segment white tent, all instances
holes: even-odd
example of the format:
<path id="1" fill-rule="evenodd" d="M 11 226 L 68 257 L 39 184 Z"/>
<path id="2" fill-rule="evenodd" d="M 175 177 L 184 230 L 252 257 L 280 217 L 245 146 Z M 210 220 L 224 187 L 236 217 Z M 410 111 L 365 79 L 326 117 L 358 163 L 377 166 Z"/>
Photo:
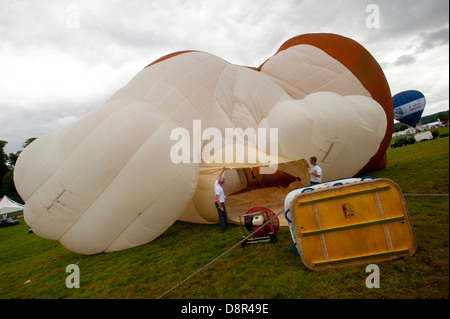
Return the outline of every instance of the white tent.
<path id="1" fill-rule="evenodd" d="M 5 195 L 0 202 L 0 215 L 1 215 L 23 211 L 23 205 L 16 202 L 12 200 Z"/>

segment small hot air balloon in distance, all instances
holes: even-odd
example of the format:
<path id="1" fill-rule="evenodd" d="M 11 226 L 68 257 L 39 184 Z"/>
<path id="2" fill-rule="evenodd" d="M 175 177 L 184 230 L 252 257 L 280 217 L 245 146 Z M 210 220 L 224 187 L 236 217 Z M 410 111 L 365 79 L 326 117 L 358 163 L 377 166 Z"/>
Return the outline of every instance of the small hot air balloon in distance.
<path id="1" fill-rule="evenodd" d="M 420 120 L 425 107 L 426 101 L 425 96 L 421 92 L 414 90 L 408 90 L 399 93 L 393 96 L 394 119 L 408 125 L 414 127 L 418 124 Z"/>

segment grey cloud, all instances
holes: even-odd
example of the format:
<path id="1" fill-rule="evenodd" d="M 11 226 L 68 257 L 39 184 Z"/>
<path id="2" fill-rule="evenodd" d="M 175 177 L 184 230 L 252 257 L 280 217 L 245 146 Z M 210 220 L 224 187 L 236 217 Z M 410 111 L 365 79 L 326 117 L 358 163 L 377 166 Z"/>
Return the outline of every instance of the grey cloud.
<path id="1" fill-rule="evenodd" d="M 449 43 L 449 27 L 447 26 L 442 28 L 437 31 L 429 32 L 422 32 L 420 35 L 421 46 L 417 49 L 417 53 L 420 53 L 434 48 L 438 46 L 445 45 Z"/>
<path id="2" fill-rule="evenodd" d="M 393 64 L 396 66 L 406 65 L 406 66 L 411 64 L 415 62 L 416 60 L 415 56 L 413 55 L 403 55 L 399 57 L 398 57 L 396 61 Z"/>
<path id="3" fill-rule="evenodd" d="M 382 27 L 385 27 L 389 29 L 391 35 L 403 36 L 404 34 L 421 32 L 424 30 L 431 30 L 440 28 L 444 25 L 448 25 L 449 19 L 449 1 L 435 0 L 421 1 L 413 0 L 391 1 L 374 1 L 380 3 L 381 17 L 383 23 Z"/>
<path id="4" fill-rule="evenodd" d="M 445 27 L 437 31 L 427 32 L 421 32 L 418 38 L 416 38 L 409 44 L 412 48 L 416 47 L 414 53 L 402 55 L 397 58 L 395 62 L 388 66 L 407 66 L 413 64 L 417 59 L 418 55 L 434 48 L 445 45 L 448 45 L 449 41 L 449 27 Z"/>

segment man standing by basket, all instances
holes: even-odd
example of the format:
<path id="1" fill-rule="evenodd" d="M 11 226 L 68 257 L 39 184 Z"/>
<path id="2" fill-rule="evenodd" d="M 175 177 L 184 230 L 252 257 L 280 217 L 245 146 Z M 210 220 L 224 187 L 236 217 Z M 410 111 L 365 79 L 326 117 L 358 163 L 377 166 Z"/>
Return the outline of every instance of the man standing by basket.
<path id="1" fill-rule="evenodd" d="M 310 170 L 310 184 L 312 185 L 316 185 L 321 183 L 322 181 L 322 171 L 321 167 L 317 164 L 317 158 L 315 157 L 311 157 L 310 160 L 309 168 Z"/>
<path id="2" fill-rule="evenodd" d="M 223 168 L 215 182 L 214 188 L 215 190 L 215 205 L 218 212 L 220 228 L 222 233 L 226 231 L 227 229 L 227 216 L 225 204 L 225 200 L 226 196 L 223 190 L 222 185 L 224 184 L 225 180 L 223 176 L 224 170 L 225 172 L 225 167 L 223 167 Z"/>

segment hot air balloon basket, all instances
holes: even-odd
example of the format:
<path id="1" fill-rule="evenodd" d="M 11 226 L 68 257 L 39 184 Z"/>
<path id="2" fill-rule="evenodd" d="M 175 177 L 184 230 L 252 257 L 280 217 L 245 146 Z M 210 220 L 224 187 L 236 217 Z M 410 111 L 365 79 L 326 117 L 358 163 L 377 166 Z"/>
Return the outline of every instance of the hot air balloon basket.
<path id="1" fill-rule="evenodd" d="M 417 246 L 404 197 L 399 186 L 392 181 L 385 179 L 372 179 L 363 181 L 298 193 L 290 202 L 290 212 L 291 228 L 297 249 L 302 260 L 306 267 L 315 271 L 365 264 L 386 262 L 401 257 L 411 256 L 415 253 Z"/>

